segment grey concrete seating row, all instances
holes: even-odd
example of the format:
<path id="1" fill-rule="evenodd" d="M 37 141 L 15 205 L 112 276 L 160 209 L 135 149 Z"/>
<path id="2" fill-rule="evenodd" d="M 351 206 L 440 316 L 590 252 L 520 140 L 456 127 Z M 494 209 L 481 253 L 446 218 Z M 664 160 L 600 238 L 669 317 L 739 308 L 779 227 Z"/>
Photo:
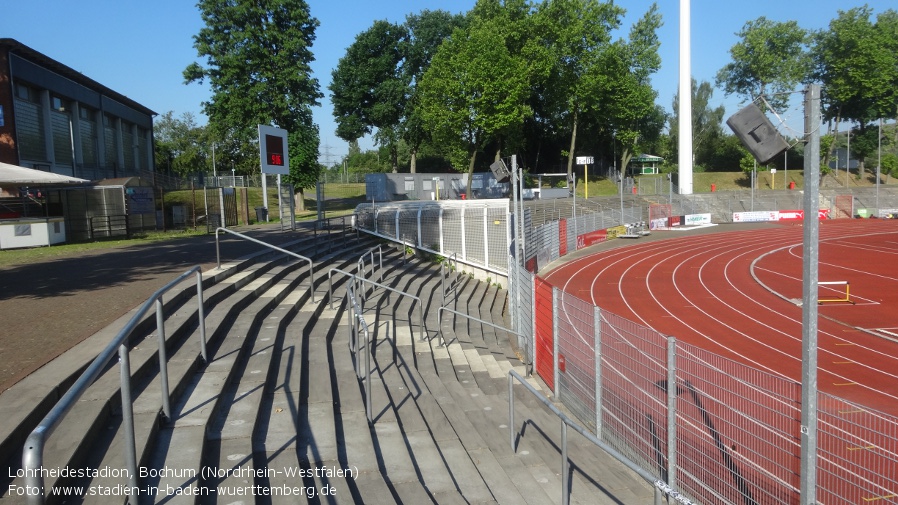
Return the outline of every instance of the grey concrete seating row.
<path id="1" fill-rule="evenodd" d="M 589 443 L 569 436 L 570 475 L 561 476 L 560 423 L 531 393 L 515 385 L 515 425 L 508 426 L 508 370 L 526 373 L 511 333 L 463 317 L 446 314 L 439 321 L 443 269 L 428 258 L 407 259 L 401 250 L 384 245 L 384 268 L 367 266 L 360 276 L 415 296 L 405 296 L 364 283 L 363 315 L 371 340 L 351 351 L 345 276 L 336 275 L 333 301 L 328 296 L 326 270 L 336 268 L 356 273 L 358 257 L 375 245 L 371 240 L 353 240 L 329 249 L 333 252 L 316 256 L 315 302 L 311 301 L 304 278 L 305 267 L 290 260 L 270 258 L 271 264 L 243 263 L 209 289 L 207 317 L 211 361 L 205 365 L 196 358 L 196 317 L 187 295 L 176 311 L 185 329 L 171 332 L 172 418 L 160 422 L 158 380 L 153 363 L 155 348 L 151 327 L 132 354 L 147 354 L 135 407 L 140 464 L 147 474 L 140 479 L 138 503 L 530 503 L 561 503 L 562 478 L 571 482 L 571 503 L 652 503 L 652 488 Z M 62 435 L 72 447 L 63 450 L 65 463 L 74 468 L 119 468 L 123 466 L 117 403 L 117 371 L 112 369 L 81 402 L 104 405 L 78 415 L 85 427 Z M 506 292 L 501 286 L 463 275 L 447 304 L 455 310 L 507 329 Z M 113 489 L 122 478 L 66 481 L 86 487 Z M 66 503 L 123 503 L 123 498 L 67 497 Z M 369 352 L 373 371 L 369 380 L 357 376 Z M 423 305 L 427 328 L 422 340 L 417 305 Z M 372 422 L 366 416 L 366 389 L 371 391 Z M 539 378 L 527 380 L 549 396 Z M 20 497 L 4 496 L 2 501 L 25 503 Z M 513 431 L 517 435 L 514 451 L 508 441 Z"/>

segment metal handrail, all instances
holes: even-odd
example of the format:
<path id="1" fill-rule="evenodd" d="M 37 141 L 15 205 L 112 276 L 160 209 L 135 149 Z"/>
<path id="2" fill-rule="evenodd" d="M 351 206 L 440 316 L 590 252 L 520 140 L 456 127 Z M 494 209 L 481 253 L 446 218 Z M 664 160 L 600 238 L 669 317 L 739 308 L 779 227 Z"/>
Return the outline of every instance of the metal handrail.
<path id="1" fill-rule="evenodd" d="M 445 306 L 438 309 L 438 315 L 439 331 L 441 338 L 442 346 L 447 346 L 446 341 L 442 329 L 442 315 L 444 311 L 453 313 L 454 314 L 485 325 L 508 332 L 522 338 L 526 336 L 516 331 L 493 323 L 488 321 L 482 320 L 450 308 Z"/>
<path id="2" fill-rule="evenodd" d="M 674 490 L 664 482 L 658 479 L 609 445 L 598 438 L 557 408 L 550 400 L 542 395 L 516 371 L 510 370 L 508 374 L 509 424 L 510 445 L 512 452 L 516 453 L 515 439 L 517 434 L 514 428 L 514 395 L 513 388 L 514 380 L 518 380 L 521 384 L 557 416 L 561 422 L 562 470 L 561 474 L 562 486 L 562 504 L 566 505 L 570 504 L 570 494 L 568 476 L 570 469 L 570 464 L 567 454 L 567 430 L 569 426 L 595 445 L 623 464 L 653 486 L 655 491 L 654 500 L 656 505 L 661 505 L 662 494 L 666 494 L 675 501 L 687 505 L 695 505 L 691 500 Z"/>
<path id="3" fill-rule="evenodd" d="M 349 343 L 350 351 L 356 354 L 356 375 L 360 380 L 362 377 L 358 369 L 358 352 L 362 349 L 358 344 L 359 328 L 363 331 L 365 343 L 364 347 L 365 357 L 365 377 L 366 417 L 369 423 L 373 423 L 371 376 L 371 353 L 369 347 L 371 345 L 369 329 L 358 301 L 353 286 L 349 285 L 347 288 L 346 296 L 349 302 L 349 309 L 348 316 L 350 319 L 350 341 Z"/>
<path id="4" fill-rule="evenodd" d="M 421 324 L 421 341 L 425 340 L 426 336 L 426 322 L 423 311 L 423 303 L 420 297 L 411 294 L 380 283 L 363 278 L 351 273 L 335 268 L 329 269 L 328 280 L 329 287 L 328 290 L 330 301 L 330 308 L 333 309 L 333 282 L 332 277 L 334 272 L 342 274 L 351 278 L 357 283 L 367 283 L 387 290 L 402 295 L 412 298 L 418 302 L 418 307 L 419 317 Z"/>
<path id="5" fill-rule="evenodd" d="M 370 248 L 361 255 L 359 259 L 359 263 L 361 267 L 359 271 L 363 273 L 364 271 L 365 259 L 370 256 L 371 260 L 372 270 L 372 274 L 374 271 L 375 262 L 374 253 L 376 249 L 379 257 L 379 281 L 383 283 L 383 258 L 382 245 L 378 245 Z"/>
<path id="6" fill-rule="evenodd" d="M 457 291 L 459 276 L 457 253 L 453 252 L 450 256 L 444 258 L 446 259 L 440 263 L 441 273 L 441 282 L 442 304 L 444 307 L 446 304 L 446 295 L 450 290 L 456 293 L 455 301 L 457 298 Z M 455 272 L 455 279 L 450 283 L 450 287 L 447 289 L 445 284 L 447 276 L 444 273 L 444 268 L 448 268 L 450 272 Z M 453 269 L 452 265 L 453 257 L 455 262 L 455 266 Z"/>
<path id="7" fill-rule="evenodd" d="M 223 231 L 244 239 L 297 258 L 303 261 L 309 262 L 309 284 L 310 298 L 313 303 L 315 302 L 314 283 L 314 273 L 313 269 L 314 263 L 311 259 L 293 252 L 273 245 L 238 232 L 233 231 L 222 227 L 218 227 L 215 232 L 216 248 L 217 268 L 221 269 L 219 238 L 219 231 Z"/>
<path id="8" fill-rule="evenodd" d="M 45 441 L 90 385 L 98 378 L 118 351 L 120 362 L 121 393 L 126 467 L 129 472 L 129 489 L 137 488 L 137 466 L 134 429 L 133 408 L 131 396 L 131 376 L 128 340 L 140 321 L 155 305 L 159 343 L 160 375 L 162 379 L 162 399 L 164 415 L 170 419 L 171 413 L 169 399 L 162 296 L 192 274 L 196 275 L 199 325 L 203 360 L 207 362 L 205 318 L 203 303 L 202 274 L 199 266 L 195 266 L 153 293 L 107 346 L 101 352 L 29 435 L 23 449 L 22 463 L 26 487 L 35 492 L 29 492 L 28 504 L 44 504 L 43 452 Z"/>

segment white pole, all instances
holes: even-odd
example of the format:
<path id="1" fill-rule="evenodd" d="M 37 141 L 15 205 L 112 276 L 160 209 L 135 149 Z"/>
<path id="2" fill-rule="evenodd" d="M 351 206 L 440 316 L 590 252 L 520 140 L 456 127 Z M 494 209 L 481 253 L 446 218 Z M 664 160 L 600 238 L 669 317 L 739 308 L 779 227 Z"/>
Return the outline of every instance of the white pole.
<path id="1" fill-rule="evenodd" d="M 679 133 L 678 149 L 679 179 L 679 194 L 693 194 L 693 148 L 691 79 L 691 26 L 690 19 L 691 15 L 690 0 L 680 0 L 679 65 Z"/>
<path id="2" fill-rule="evenodd" d="M 878 128 L 878 158 L 876 176 L 876 206 L 877 218 L 879 215 L 879 190 L 881 170 L 881 149 L 882 127 L 882 118 L 880 118 Z"/>
<path id="3" fill-rule="evenodd" d="M 261 174 L 262 187 L 263 207 L 267 210 L 268 208 L 268 198 L 267 183 L 267 179 L 266 175 L 263 171 Z"/>
<path id="4" fill-rule="evenodd" d="M 849 187 L 850 161 L 850 142 L 851 128 L 849 123 L 847 140 L 846 155 L 846 187 Z M 860 172 L 859 175 L 860 177 Z"/>

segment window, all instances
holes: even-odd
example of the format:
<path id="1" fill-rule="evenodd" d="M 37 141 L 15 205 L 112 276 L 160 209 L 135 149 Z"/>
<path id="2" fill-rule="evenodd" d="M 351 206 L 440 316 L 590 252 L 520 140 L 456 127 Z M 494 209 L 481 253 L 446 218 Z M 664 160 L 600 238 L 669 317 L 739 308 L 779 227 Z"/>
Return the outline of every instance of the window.
<path id="1" fill-rule="evenodd" d="M 31 102 L 38 102 L 37 93 L 31 88 L 25 84 L 17 83 L 16 86 L 15 96 L 19 99 Z"/>

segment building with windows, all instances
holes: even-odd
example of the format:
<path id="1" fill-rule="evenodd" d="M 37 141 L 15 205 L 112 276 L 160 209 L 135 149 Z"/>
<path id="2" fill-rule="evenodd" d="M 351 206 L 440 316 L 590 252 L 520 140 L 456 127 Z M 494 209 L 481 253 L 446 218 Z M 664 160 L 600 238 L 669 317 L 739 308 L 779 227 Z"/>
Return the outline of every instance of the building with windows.
<path id="1" fill-rule="evenodd" d="M 137 176 L 153 180 L 154 165 L 153 142 L 153 119 L 155 112 L 13 39 L 0 38 L 0 162 L 91 180 Z"/>

